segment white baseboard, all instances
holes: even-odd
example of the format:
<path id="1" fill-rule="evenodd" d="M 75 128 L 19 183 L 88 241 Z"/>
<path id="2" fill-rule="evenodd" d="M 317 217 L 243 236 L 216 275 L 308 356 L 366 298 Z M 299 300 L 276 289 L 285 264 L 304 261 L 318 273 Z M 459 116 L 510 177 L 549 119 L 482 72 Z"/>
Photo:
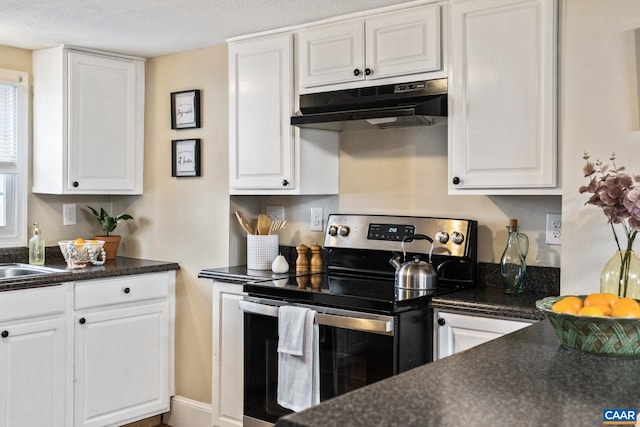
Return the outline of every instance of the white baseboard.
<path id="1" fill-rule="evenodd" d="M 171 411 L 163 415 L 163 423 L 175 427 L 212 427 L 212 406 L 209 404 L 179 396 L 175 396 L 171 398 Z"/>

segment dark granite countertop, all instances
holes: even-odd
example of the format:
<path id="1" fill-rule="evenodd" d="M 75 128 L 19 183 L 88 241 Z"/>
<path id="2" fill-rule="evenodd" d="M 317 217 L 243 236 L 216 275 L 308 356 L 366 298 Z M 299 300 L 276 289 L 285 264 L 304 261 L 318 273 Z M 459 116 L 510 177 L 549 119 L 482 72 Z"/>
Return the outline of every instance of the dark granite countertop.
<path id="1" fill-rule="evenodd" d="M 433 307 L 437 309 L 461 312 L 465 312 L 472 315 L 483 315 L 532 320 L 541 320 L 545 318 L 543 313 L 535 307 L 535 302 L 543 298 L 555 294 L 544 292 L 526 292 L 520 295 L 508 295 L 504 293 L 502 289 L 490 287 L 478 287 L 469 289 L 457 291 L 452 293 L 433 297 L 431 301 Z"/>
<path id="2" fill-rule="evenodd" d="M 281 418 L 276 427 L 411 426 L 477 426 L 574 426 L 578 427 L 602 425 L 603 408 L 639 408 L 640 384 L 637 378 L 640 367 L 640 358 L 593 355 L 561 347 L 549 322 L 545 320 L 484 344 L 329 400 L 307 410 Z"/>
<path id="3" fill-rule="evenodd" d="M 179 265 L 174 262 L 169 262 L 123 257 L 116 257 L 116 259 L 108 261 L 103 266 L 94 266 L 90 264 L 83 268 L 72 270 L 66 270 L 66 264 L 64 261 L 54 260 L 45 264 L 45 267 L 59 269 L 59 272 L 45 274 L 41 275 L 3 279 L 0 283 L 0 291 L 7 291 L 21 289 L 54 285 L 65 282 L 95 279 L 127 275 L 159 272 L 179 269 Z"/>

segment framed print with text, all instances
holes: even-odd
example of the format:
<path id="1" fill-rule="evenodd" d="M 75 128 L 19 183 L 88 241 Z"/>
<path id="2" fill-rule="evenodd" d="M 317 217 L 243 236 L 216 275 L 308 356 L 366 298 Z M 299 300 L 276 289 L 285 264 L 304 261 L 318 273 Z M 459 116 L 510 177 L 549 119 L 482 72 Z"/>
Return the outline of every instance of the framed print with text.
<path id="1" fill-rule="evenodd" d="M 172 140 L 172 177 L 196 177 L 201 176 L 200 153 L 200 139 L 186 139 L 182 140 Z"/>
<path id="2" fill-rule="evenodd" d="M 189 91 L 173 92 L 171 94 L 171 129 L 181 129 L 200 128 L 200 90 L 187 90 Z"/>

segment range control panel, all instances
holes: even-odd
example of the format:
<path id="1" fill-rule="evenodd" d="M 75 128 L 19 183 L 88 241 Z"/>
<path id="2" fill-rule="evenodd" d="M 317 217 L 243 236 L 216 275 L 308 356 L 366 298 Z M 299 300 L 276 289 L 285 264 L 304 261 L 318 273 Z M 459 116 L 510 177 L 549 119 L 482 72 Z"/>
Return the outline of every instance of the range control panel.
<path id="1" fill-rule="evenodd" d="M 331 214 L 328 219 L 324 242 L 325 248 L 346 248 L 397 251 L 402 251 L 402 240 L 417 234 L 426 235 L 433 239 L 434 243 L 433 254 L 439 254 L 451 256 L 469 256 L 470 242 L 475 241 L 477 225 L 476 221 L 462 219 L 375 215 L 338 214 Z M 431 248 L 431 244 L 423 239 L 404 243 L 406 251 L 427 254 Z"/>
<path id="2" fill-rule="evenodd" d="M 369 225 L 367 238 L 371 240 L 401 241 L 406 238 L 415 235 L 415 226 L 413 225 L 387 224 L 373 223 Z"/>

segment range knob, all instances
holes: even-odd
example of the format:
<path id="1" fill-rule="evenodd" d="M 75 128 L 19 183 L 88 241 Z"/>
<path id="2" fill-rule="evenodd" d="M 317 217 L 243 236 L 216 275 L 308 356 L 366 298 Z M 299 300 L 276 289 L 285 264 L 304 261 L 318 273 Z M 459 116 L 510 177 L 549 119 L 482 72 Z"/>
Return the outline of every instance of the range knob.
<path id="1" fill-rule="evenodd" d="M 338 227 L 335 225 L 331 225 L 328 227 L 328 231 L 327 231 L 330 236 L 336 236 L 338 232 Z"/>
<path id="2" fill-rule="evenodd" d="M 347 226 L 343 226 L 340 226 L 338 230 L 339 235 L 345 237 L 349 234 L 350 230 L 351 229 Z"/>
<path id="3" fill-rule="evenodd" d="M 455 244 L 462 244 L 464 240 L 464 236 L 461 232 L 457 231 L 453 231 L 451 237 L 451 241 Z"/>
<path id="4" fill-rule="evenodd" d="M 435 236 L 436 241 L 441 244 L 445 244 L 448 242 L 449 238 L 449 234 L 445 231 L 438 231 Z"/>

